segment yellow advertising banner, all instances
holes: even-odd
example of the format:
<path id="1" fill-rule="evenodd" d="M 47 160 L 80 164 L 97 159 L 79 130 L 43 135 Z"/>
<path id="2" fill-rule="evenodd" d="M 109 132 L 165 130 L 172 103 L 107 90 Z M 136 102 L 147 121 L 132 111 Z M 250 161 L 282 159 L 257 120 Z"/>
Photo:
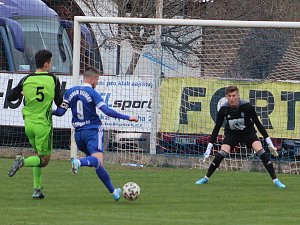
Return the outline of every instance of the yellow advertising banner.
<path id="1" fill-rule="evenodd" d="M 162 81 L 160 93 L 161 107 L 161 131 L 166 132 L 192 134 L 211 134 L 213 128 L 215 123 L 217 112 L 220 107 L 225 101 L 225 88 L 230 85 L 235 85 L 239 88 L 241 99 L 248 101 L 256 108 L 256 111 L 262 123 L 269 133 L 270 137 L 279 138 L 285 138 L 300 139 L 300 83 L 292 82 L 266 82 L 244 81 L 213 79 L 187 78 L 167 78 Z"/>

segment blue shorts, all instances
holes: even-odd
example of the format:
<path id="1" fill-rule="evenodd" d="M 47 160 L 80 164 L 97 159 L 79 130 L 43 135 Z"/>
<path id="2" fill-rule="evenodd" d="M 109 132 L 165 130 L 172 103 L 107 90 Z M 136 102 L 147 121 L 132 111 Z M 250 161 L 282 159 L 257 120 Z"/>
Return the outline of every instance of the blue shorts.
<path id="1" fill-rule="evenodd" d="M 102 125 L 97 129 L 89 129 L 85 130 L 75 131 L 75 139 L 77 146 L 78 149 L 83 152 L 88 156 L 94 153 L 100 152 L 104 153 L 104 130 Z"/>

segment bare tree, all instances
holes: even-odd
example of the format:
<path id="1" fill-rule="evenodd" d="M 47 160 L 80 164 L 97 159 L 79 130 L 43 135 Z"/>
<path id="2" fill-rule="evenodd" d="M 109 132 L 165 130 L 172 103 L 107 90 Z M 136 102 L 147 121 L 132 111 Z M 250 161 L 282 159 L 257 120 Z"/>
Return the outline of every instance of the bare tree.
<path id="1" fill-rule="evenodd" d="M 127 40 L 130 42 L 132 49 L 132 57 L 125 74 L 128 75 L 132 75 L 142 52 L 143 47 L 147 45 L 154 45 L 153 35 L 155 31 L 154 26 L 128 25 L 123 25 L 119 24 L 116 33 L 110 25 L 111 33 L 110 39 L 114 39 L 117 43 L 117 65 L 120 59 L 120 48 L 122 40 Z M 192 46 L 199 42 L 197 39 L 201 38 L 198 33 L 197 36 L 188 35 L 184 38 L 178 33 L 180 29 L 172 27 L 165 27 L 162 32 L 162 36 L 165 40 L 162 40 L 162 48 L 180 62 L 185 64 L 187 59 L 186 55 L 195 53 L 196 48 Z M 156 17 L 156 2 L 152 0 L 112 0 L 110 10 L 113 14 L 117 12 L 116 16 L 123 17 L 148 18 L 152 18 Z M 164 1 L 163 10 L 163 18 L 191 18 L 193 17 L 188 15 L 192 3 L 198 6 L 205 5 L 204 3 L 193 3 L 193 1 Z M 108 8 L 106 4 L 101 4 L 96 0 L 81 0 L 92 11 L 94 16 L 102 16 L 101 11 L 103 11 L 103 7 Z M 107 42 L 108 39 L 103 35 L 99 46 L 104 46 Z M 187 30 L 192 28 L 185 27 L 186 31 L 187 32 L 195 34 L 195 31 Z M 118 75 L 119 64 L 115 67 Z M 102 10 L 98 10 L 100 5 L 102 5 Z M 112 8 L 115 6 L 116 11 Z M 200 30 L 198 28 L 193 30 Z"/>
<path id="2" fill-rule="evenodd" d="M 276 29 L 248 29 L 244 36 L 242 45 L 239 46 L 232 61 L 228 63 L 227 68 L 222 76 L 265 79 L 278 78 L 276 74 L 280 72 L 278 68 L 287 67 L 290 62 L 286 62 L 285 58 L 290 58 L 288 55 L 290 54 L 291 50 L 295 45 L 296 30 Z M 284 0 L 266 0 L 262 1 L 258 0 L 246 1 L 238 1 L 222 0 L 215 0 L 213 6 L 209 5 L 203 13 L 203 19 L 216 19 L 239 20 L 273 21 L 299 21 L 299 17 L 298 12 L 300 8 L 300 1 Z M 298 79 L 300 75 L 290 73 L 288 79 Z M 210 45 L 210 49 L 206 48 L 204 40 L 204 52 L 214 51 Z M 211 66 L 215 63 L 207 61 L 207 67 Z M 209 37 L 209 34 L 204 30 L 204 35 Z M 201 55 L 205 58 L 205 53 Z M 222 59 L 226 58 L 226 53 Z M 282 77 L 282 79 L 287 79 L 287 77 Z M 299 62 L 299 59 L 293 59 Z M 225 35 L 223 39 L 227 39 Z"/>
<path id="3" fill-rule="evenodd" d="M 204 2 L 201 0 L 163 0 L 163 18 L 211 19 L 244 20 L 272 20 L 299 21 L 298 11 L 300 10 L 300 1 L 288 0 L 238 0 L 215 0 L 212 2 Z M 254 30 L 243 35 L 251 35 L 245 38 L 244 46 L 248 46 L 247 52 L 250 56 L 246 57 L 242 45 L 237 53 L 235 62 L 231 62 L 231 68 L 224 72 L 226 74 L 235 74 L 241 68 L 248 68 L 248 71 L 243 71 L 243 73 L 254 74 L 258 77 L 268 76 L 268 71 L 278 63 L 289 45 L 289 42 L 293 39 L 293 35 L 287 34 L 283 31 L 271 32 L 267 30 L 263 31 Z M 213 40 L 217 35 L 211 28 L 204 29 L 188 27 L 164 26 L 162 30 L 161 41 L 162 51 L 171 56 L 180 63 L 193 68 L 198 67 L 200 63 L 206 66 L 215 66 L 223 64 L 216 59 L 213 61 L 208 61 L 207 56 L 218 49 L 213 49 L 213 45 L 208 38 Z M 153 26 L 125 25 L 109 25 L 109 34 L 103 31 L 99 25 L 95 25 L 101 37 L 98 41 L 99 48 L 117 48 L 117 58 L 116 73 L 119 74 L 120 62 L 120 54 L 123 41 L 126 40 L 130 43 L 132 51 L 132 57 L 125 73 L 129 76 L 133 74 L 144 47 L 148 45 L 154 45 L 154 34 L 155 30 Z M 89 15 L 98 16 L 111 16 L 145 18 L 154 18 L 156 14 L 156 0 L 77 0 L 78 5 L 86 8 L 90 12 Z M 256 45 L 251 41 L 251 37 L 263 43 L 265 38 L 271 39 L 270 44 L 265 45 L 265 50 L 261 49 L 261 57 L 251 62 L 248 60 L 251 56 L 251 52 L 255 55 L 258 50 Z M 265 52 L 272 47 L 277 47 L 277 59 L 274 58 L 274 54 L 265 55 Z M 255 65 L 261 65 L 260 73 L 254 72 Z M 264 65 L 261 64 L 268 61 L 269 58 L 274 64 Z M 231 53 L 222 50 L 222 54 L 226 59 L 226 54 Z M 227 60 L 223 63 L 230 64 Z M 223 39 L 230 37 L 225 35 Z"/>

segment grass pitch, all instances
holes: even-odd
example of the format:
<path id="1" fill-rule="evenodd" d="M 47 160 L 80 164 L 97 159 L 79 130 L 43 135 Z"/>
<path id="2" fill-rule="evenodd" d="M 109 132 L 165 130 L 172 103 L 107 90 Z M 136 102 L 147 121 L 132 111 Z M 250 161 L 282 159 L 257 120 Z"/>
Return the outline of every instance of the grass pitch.
<path id="1" fill-rule="evenodd" d="M 141 195 L 138 200 L 132 202 L 122 199 L 116 204 L 104 186 L 98 179 L 93 168 L 81 168 L 77 176 L 70 174 L 69 162 L 63 161 L 51 161 L 47 168 L 43 168 L 43 191 L 46 196 L 45 200 L 35 200 L 31 199 L 33 181 L 31 168 L 23 168 L 12 178 L 7 177 L 7 171 L 14 161 L 11 159 L 0 159 L 0 225 L 92 225 L 151 225 L 183 225 L 192 224 L 215 225 L 294 225 L 300 224 L 300 196 L 299 192 L 300 182 L 299 176 L 279 174 L 279 178 L 287 185 L 287 190 L 281 190 L 274 187 L 267 173 L 241 172 L 228 172 L 216 171 L 209 184 L 197 187 L 194 182 L 205 174 L 204 170 L 169 168 L 140 168 L 111 165 L 105 165 L 115 186 L 121 186 L 130 180 L 139 184 L 141 188 Z"/>

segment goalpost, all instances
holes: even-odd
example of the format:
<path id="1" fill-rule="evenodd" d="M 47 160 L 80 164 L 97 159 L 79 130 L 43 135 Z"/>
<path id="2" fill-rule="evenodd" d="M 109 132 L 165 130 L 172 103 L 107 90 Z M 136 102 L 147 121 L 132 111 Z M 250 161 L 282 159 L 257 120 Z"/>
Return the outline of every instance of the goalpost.
<path id="1" fill-rule="evenodd" d="M 140 122 L 133 125 L 127 122 L 113 120 L 100 113 L 104 127 L 107 131 L 107 142 L 106 146 L 112 157 L 112 161 L 120 163 L 129 163 L 133 165 L 148 164 L 151 160 L 160 166 L 176 155 L 173 165 L 186 164 L 177 157 L 186 158 L 196 166 L 208 167 L 197 159 L 202 157 L 208 143 L 208 139 L 213 129 L 217 111 L 224 100 L 226 85 L 238 85 L 241 97 L 253 104 L 264 126 L 280 151 L 277 161 L 290 163 L 299 161 L 299 144 L 300 122 L 298 105 L 300 100 L 300 74 L 299 70 L 300 22 L 241 21 L 130 18 L 74 16 L 73 85 L 80 83 L 80 72 L 89 60 L 97 61 L 104 74 L 99 80 L 97 89 L 110 107 L 122 113 L 139 117 Z M 221 165 L 226 169 L 242 169 L 247 161 L 256 160 L 253 152 L 244 146 L 236 146 L 229 158 Z M 82 25 L 88 27 L 95 40 L 93 47 L 99 50 L 99 56 L 89 54 L 89 58 L 83 60 L 83 54 L 91 52 L 91 46 L 84 44 L 81 29 Z M 214 146 L 214 153 L 218 150 L 222 139 L 221 132 Z M 76 155 L 76 148 L 73 144 L 71 155 Z"/>

